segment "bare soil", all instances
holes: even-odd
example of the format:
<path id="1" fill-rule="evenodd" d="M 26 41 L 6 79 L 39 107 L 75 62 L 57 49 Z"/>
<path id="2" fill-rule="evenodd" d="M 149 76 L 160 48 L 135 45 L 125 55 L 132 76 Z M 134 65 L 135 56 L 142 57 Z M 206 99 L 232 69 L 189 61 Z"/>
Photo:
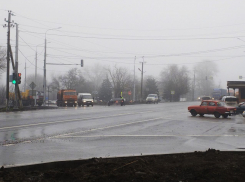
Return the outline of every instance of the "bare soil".
<path id="1" fill-rule="evenodd" d="M 210 149 L 205 152 L 184 153 L 178 154 L 157 155 L 130 157 L 108 158 L 95 158 L 86 160 L 74 161 L 58 162 L 11 168 L 6 168 L 2 167 L 0 171 L 0 182 L 5 181 L 36 181 L 41 182 L 46 181 L 50 182 L 61 181 L 69 181 L 100 182 L 126 182 L 130 181 L 137 182 L 150 182 L 154 181 L 165 182 L 225 182 L 245 182 L 245 152 L 227 152 Z"/>

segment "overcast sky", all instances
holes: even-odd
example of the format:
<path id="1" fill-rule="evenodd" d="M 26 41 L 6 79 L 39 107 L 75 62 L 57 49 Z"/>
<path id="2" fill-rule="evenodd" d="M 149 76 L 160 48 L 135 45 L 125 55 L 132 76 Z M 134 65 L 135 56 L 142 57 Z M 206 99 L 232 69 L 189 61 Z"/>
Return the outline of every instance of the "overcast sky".
<path id="1" fill-rule="evenodd" d="M 90 68 L 95 64 L 106 65 L 116 65 L 126 67 L 133 73 L 135 55 L 136 57 L 136 74 L 140 76 L 138 69 L 143 58 L 146 63 L 144 67 L 145 75 L 152 75 L 158 79 L 161 71 L 169 64 L 186 65 L 191 72 L 195 63 L 208 60 L 217 63 L 218 73 L 214 79 L 217 86 L 226 88 L 226 81 L 238 80 L 240 75 L 245 77 L 245 0 L 143 0 L 39 0 L 0 0 L 0 16 L 1 24 L 5 24 L 4 18 L 8 17 L 8 9 L 13 12 L 12 20 L 19 25 L 19 70 L 24 76 L 24 66 L 26 61 L 27 74 L 34 73 L 35 57 L 36 49 L 38 54 L 38 74 L 43 75 L 44 45 L 45 35 L 47 40 L 47 63 L 80 64 L 80 59 L 84 60 L 84 69 L 78 65 L 64 66 L 47 65 L 47 76 L 63 74 L 68 70 L 74 67 L 82 70 Z M 7 37 L 7 28 L 0 27 L 0 46 L 6 47 Z M 14 51 L 15 41 L 15 28 L 11 28 L 11 44 Z M 1 76 L 1 83 L 6 84 L 6 72 Z M 51 30 L 59 27 L 61 29 Z"/>

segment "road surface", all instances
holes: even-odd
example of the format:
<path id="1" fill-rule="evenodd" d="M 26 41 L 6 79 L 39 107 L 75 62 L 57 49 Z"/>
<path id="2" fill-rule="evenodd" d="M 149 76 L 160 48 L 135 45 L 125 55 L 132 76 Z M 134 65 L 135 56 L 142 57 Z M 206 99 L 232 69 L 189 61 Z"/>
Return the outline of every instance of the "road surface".
<path id="1" fill-rule="evenodd" d="M 14 166 L 55 161 L 85 159 L 95 157 L 103 157 L 128 156 L 158 154 L 177 153 L 199 151 L 204 151 L 210 148 L 225 151 L 232 151 L 237 150 L 242 152 L 245 148 L 245 119 L 240 116 L 234 116 L 227 119 L 220 118 L 218 119 L 211 115 L 203 117 L 192 117 L 187 111 L 187 106 L 199 104 L 199 102 L 176 102 L 174 103 L 144 104 L 140 105 L 112 106 L 76 107 L 71 107 L 58 109 L 18 112 L 0 113 L 0 166 Z"/>

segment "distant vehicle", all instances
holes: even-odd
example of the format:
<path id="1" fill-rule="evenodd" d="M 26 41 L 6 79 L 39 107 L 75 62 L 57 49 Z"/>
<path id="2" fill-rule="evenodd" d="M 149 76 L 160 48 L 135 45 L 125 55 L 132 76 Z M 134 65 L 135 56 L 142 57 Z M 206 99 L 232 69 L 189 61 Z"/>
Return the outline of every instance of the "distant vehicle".
<path id="1" fill-rule="evenodd" d="M 212 97 L 215 101 L 216 100 L 222 100 L 220 99 L 224 96 L 227 96 L 228 95 L 227 90 L 228 89 L 215 88 L 214 90 L 213 88 Z"/>
<path id="2" fill-rule="evenodd" d="M 206 100 L 211 100 L 213 99 L 209 96 L 202 96 L 197 99 L 201 101 Z"/>
<path id="3" fill-rule="evenodd" d="M 212 100 L 206 100 L 202 101 L 201 105 L 191 106 L 188 107 L 188 111 L 190 112 L 192 116 L 196 116 L 198 113 L 200 116 L 204 116 L 204 114 L 212 114 L 217 118 L 218 118 L 222 115 L 223 118 L 227 118 L 227 117 L 232 115 L 236 113 L 236 109 L 235 107 L 225 106 L 227 105 L 223 102 Z"/>
<path id="4" fill-rule="evenodd" d="M 236 113 L 239 114 L 243 114 L 243 113 L 245 110 L 245 102 L 243 102 L 239 104 L 236 108 Z"/>
<path id="5" fill-rule="evenodd" d="M 157 103 L 157 105 L 159 101 L 158 96 L 157 94 L 149 94 L 146 99 L 146 104 L 149 103 L 155 103 L 153 104 Z"/>
<path id="6" fill-rule="evenodd" d="M 83 105 L 81 106 L 87 105 L 88 108 L 90 105 L 93 106 L 93 102 L 94 102 L 92 95 L 89 93 L 78 93 L 78 97 L 77 95 L 78 99 L 78 106 L 79 106 Z"/>
<path id="7" fill-rule="evenodd" d="M 77 97 L 76 90 L 59 90 L 59 92 L 57 94 L 57 106 L 77 106 Z"/>
<path id="8" fill-rule="evenodd" d="M 227 106 L 231 106 L 236 107 L 238 106 L 239 100 L 237 97 L 233 96 L 225 96 L 223 97 L 222 97 L 221 101 L 225 102 Z"/>
<path id="9" fill-rule="evenodd" d="M 114 105 L 118 105 L 125 106 L 125 99 L 123 98 L 113 98 L 109 101 L 108 101 L 107 105 L 109 106 Z"/>
<path id="10" fill-rule="evenodd" d="M 47 99 L 46 104 L 53 104 L 51 105 L 56 104 L 56 100 L 48 100 Z"/>
<path id="11" fill-rule="evenodd" d="M 36 92 L 36 103 L 39 107 L 40 106 L 43 104 L 43 95 L 42 93 L 38 91 L 33 91 L 33 92 L 32 94 L 32 90 L 26 90 L 25 92 L 21 92 L 21 97 L 23 106 L 34 106 L 35 104 L 35 98 L 34 93 Z M 15 99 L 15 94 L 11 92 L 12 93 L 9 93 L 10 100 L 15 100 L 14 97 Z"/>

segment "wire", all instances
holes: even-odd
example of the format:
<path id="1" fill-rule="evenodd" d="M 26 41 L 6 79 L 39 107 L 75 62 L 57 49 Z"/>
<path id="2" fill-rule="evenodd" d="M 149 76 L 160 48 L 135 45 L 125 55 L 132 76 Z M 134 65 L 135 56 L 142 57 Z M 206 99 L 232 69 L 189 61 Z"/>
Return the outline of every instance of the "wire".
<path id="1" fill-rule="evenodd" d="M 131 30 L 138 31 L 158 31 L 175 30 L 184 30 L 201 29 L 209 29 L 216 28 L 229 27 L 245 25 L 244 23 L 242 24 L 235 24 L 225 25 L 221 25 L 209 27 L 204 27 L 184 28 L 180 29 L 182 28 L 174 29 L 150 29 L 146 30 L 138 29 L 123 29 L 109 28 L 93 27 L 83 26 L 71 24 L 67 24 L 58 22 L 47 21 L 45 20 L 41 20 L 29 18 L 14 12 L 14 13 L 20 17 L 28 19 L 36 22 L 45 22 L 54 24 L 65 25 L 78 27 L 94 29 L 98 29 L 113 30 L 128 30 L 133 31 Z M 42 23 L 38 23 L 40 24 Z M 46 24 L 45 26 L 47 26 Z"/>
<path id="2" fill-rule="evenodd" d="M 22 41 L 24 41 L 24 43 L 26 43 L 27 46 L 35 52 L 37 51 L 35 50 L 25 42 L 24 40 L 24 39 L 21 38 L 20 36 L 18 37 L 22 39 Z"/>
<path id="3" fill-rule="evenodd" d="M 241 36 L 219 37 L 205 37 L 187 38 L 129 38 L 111 37 L 104 37 L 88 36 L 84 36 L 70 35 L 52 34 L 52 33 L 48 35 L 50 35 L 66 37 L 77 38 L 90 39 L 94 39 L 111 40 L 126 40 L 143 41 L 176 41 L 193 40 L 210 40 L 227 39 L 236 39 L 240 37 L 245 37 L 245 36 Z M 24 32 L 39 34 L 44 34 L 46 33 L 42 33 L 30 31 L 21 31 Z"/>
<path id="4" fill-rule="evenodd" d="M 19 52 L 24 56 L 22 57 L 26 57 L 25 58 L 31 65 L 36 66 L 24 55 L 20 49 L 19 48 Z M 39 69 L 44 70 L 42 68 L 36 67 Z"/>

